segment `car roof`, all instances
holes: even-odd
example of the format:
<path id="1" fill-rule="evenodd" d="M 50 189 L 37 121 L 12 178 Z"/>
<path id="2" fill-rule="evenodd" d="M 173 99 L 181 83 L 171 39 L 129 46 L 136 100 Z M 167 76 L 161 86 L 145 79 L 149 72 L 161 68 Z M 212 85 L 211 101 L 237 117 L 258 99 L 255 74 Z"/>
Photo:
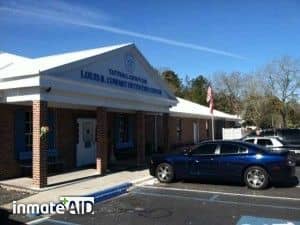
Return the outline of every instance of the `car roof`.
<path id="1" fill-rule="evenodd" d="M 245 144 L 245 142 L 238 140 L 213 140 L 215 141 L 211 140 L 206 140 L 208 141 L 204 141 L 199 144 L 205 143 L 220 144 L 226 143 L 233 144 Z"/>
<path id="2" fill-rule="evenodd" d="M 238 144 L 246 147 L 249 148 L 256 150 L 261 150 L 266 151 L 267 149 L 265 147 L 251 143 L 245 142 L 246 141 L 234 140 L 219 140 L 211 141 L 213 140 L 209 140 L 201 142 L 198 146 L 202 144 Z"/>
<path id="3" fill-rule="evenodd" d="M 278 136 L 253 136 L 251 137 L 247 137 L 242 140 L 255 139 L 278 139 Z"/>

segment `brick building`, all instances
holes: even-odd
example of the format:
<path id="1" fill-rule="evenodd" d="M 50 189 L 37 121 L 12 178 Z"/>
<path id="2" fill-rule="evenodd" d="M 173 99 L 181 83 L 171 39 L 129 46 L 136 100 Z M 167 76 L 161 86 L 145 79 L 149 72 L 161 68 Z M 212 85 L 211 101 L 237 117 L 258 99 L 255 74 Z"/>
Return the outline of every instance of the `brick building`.
<path id="1" fill-rule="evenodd" d="M 23 176 L 26 169 L 32 171 L 33 184 L 37 189 L 47 185 L 48 170 L 51 166 L 60 164 L 64 171 L 72 170 L 89 165 L 95 165 L 99 174 L 104 174 L 112 158 L 116 158 L 116 163 L 127 157 L 135 160 L 136 164 L 141 165 L 145 163 L 146 157 L 154 152 L 165 152 L 176 146 L 192 144 L 211 137 L 210 113 L 207 107 L 203 106 L 175 97 L 134 44 L 125 44 L 50 56 L 32 59 L 5 53 L 0 53 L 0 179 Z M 215 116 L 216 137 L 220 137 L 220 128 L 231 126 L 239 119 L 235 116 L 216 111 Z"/>

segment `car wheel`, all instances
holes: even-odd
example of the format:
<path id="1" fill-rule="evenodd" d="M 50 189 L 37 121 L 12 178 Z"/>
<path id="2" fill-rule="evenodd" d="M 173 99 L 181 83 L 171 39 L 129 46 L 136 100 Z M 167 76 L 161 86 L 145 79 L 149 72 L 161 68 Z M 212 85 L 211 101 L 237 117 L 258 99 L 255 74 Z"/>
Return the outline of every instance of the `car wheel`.
<path id="1" fill-rule="evenodd" d="M 267 187 L 269 183 L 269 176 L 265 169 L 261 168 L 263 167 L 255 166 L 251 166 L 253 167 L 249 167 L 245 172 L 244 176 L 244 180 L 246 184 L 249 188 L 256 189 L 263 189 Z"/>
<path id="2" fill-rule="evenodd" d="M 162 163 L 158 165 L 156 169 L 156 176 L 159 181 L 163 183 L 169 183 L 173 180 L 174 176 L 174 173 L 173 168 L 170 164 L 166 163 Z"/>

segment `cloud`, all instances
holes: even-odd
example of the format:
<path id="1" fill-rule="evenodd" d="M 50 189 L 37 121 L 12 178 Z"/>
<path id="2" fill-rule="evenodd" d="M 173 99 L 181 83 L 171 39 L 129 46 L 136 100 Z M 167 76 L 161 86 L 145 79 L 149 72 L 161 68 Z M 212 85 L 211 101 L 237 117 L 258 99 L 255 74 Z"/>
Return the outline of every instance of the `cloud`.
<path id="1" fill-rule="evenodd" d="M 98 22 L 105 23 L 109 22 L 112 18 L 110 16 L 99 9 L 92 9 L 88 8 L 83 5 L 67 3 L 67 2 L 57 0 L 45 1 L 19 0 L 17 1 L 8 1 L 4 3 L 0 4 L 0 13 L 3 12 L 30 17 L 39 17 L 40 19 L 44 19 L 53 21 L 58 22 L 64 22 L 73 21 L 73 23 L 82 22 L 87 22 L 94 23 Z"/>
<path id="2" fill-rule="evenodd" d="M 246 59 L 245 57 L 226 51 L 221 50 L 186 42 L 179 41 L 163 37 L 152 35 L 142 33 L 107 25 L 111 18 L 110 16 L 99 9 L 92 9 L 81 5 L 54 0 L 50 1 L 42 1 L 34 2 L 26 0 L 20 0 L 16 2 L 10 0 L 9 3 L 0 5 L 0 13 L 3 12 L 36 18 L 37 17 L 41 19 L 48 20 L 58 23 L 65 23 L 104 31 L 138 38 L 148 40 L 173 46 L 176 46 L 215 54 L 240 59 Z"/>

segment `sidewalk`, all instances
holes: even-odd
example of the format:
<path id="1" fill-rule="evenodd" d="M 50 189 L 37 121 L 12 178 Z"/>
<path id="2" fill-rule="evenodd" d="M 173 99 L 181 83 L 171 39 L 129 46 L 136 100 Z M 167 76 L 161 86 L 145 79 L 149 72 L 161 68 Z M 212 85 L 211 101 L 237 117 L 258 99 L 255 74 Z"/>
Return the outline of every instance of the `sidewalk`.
<path id="1" fill-rule="evenodd" d="M 55 188 L 40 192 L 36 194 L 18 201 L 20 203 L 46 203 L 51 201 L 56 202 L 60 196 L 76 196 L 76 195 L 80 196 L 89 194 L 103 190 L 113 186 L 121 184 L 125 182 L 130 182 L 135 184 L 149 179 L 151 178 L 148 169 L 143 170 L 135 171 L 123 171 L 106 175 L 101 177 L 97 177 L 88 179 Z M 11 209 L 11 204 L 7 204 L 0 206 L 6 209 Z"/>

